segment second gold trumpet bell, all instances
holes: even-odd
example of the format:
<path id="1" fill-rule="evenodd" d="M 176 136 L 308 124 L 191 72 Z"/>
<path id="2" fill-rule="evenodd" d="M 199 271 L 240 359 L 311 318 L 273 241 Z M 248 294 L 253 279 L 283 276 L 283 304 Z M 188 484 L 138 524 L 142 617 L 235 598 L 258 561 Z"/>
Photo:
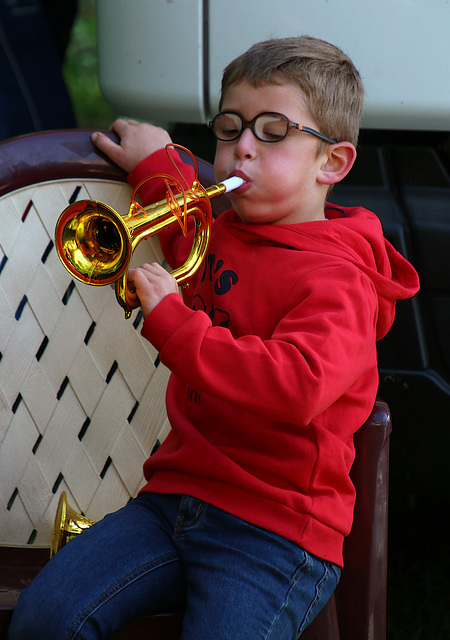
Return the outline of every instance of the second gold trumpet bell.
<path id="1" fill-rule="evenodd" d="M 93 525 L 95 521 L 85 517 L 77 512 L 68 505 L 66 493 L 62 491 L 59 501 L 57 511 L 55 517 L 50 554 L 51 558 L 68 542 Z"/>

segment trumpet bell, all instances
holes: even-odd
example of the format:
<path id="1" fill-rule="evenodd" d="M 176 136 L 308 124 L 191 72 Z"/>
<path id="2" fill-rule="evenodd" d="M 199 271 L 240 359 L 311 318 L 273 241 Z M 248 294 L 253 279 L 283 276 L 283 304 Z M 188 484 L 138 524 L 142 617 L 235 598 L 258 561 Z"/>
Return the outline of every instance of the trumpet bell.
<path id="1" fill-rule="evenodd" d="M 65 492 L 62 492 L 59 501 L 55 517 L 50 554 L 52 558 L 65 544 L 73 539 L 96 522 L 85 517 L 77 512 L 67 504 L 67 497 Z"/>
<path id="2" fill-rule="evenodd" d="M 73 277 L 86 284 L 95 285 L 115 284 L 117 302 L 124 308 L 126 318 L 130 317 L 132 309 L 139 305 L 139 298 L 127 286 L 127 271 L 133 252 L 140 241 L 158 233 L 173 223 L 178 223 L 186 236 L 187 230 L 187 217 L 194 218 L 195 227 L 192 248 L 186 262 L 171 272 L 179 285 L 184 285 L 195 273 L 205 258 L 209 245 L 212 220 L 212 211 L 210 199 L 237 188 L 243 183 L 243 179 L 235 176 L 206 189 L 195 179 L 191 186 L 167 182 L 169 176 L 161 174 L 147 178 L 159 177 L 165 180 L 167 188 L 166 198 L 143 208 L 133 199 L 142 182 L 133 193 L 128 214 L 123 217 L 106 204 L 93 200 L 81 200 L 67 207 L 59 217 L 55 231 L 55 243 L 60 260 Z M 196 159 L 186 148 L 171 144 L 165 148 L 174 147 L 188 152 L 194 162 L 196 176 L 198 172 Z"/>
<path id="3" fill-rule="evenodd" d="M 126 270 L 131 258 L 131 238 L 128 230 L 121 218 L 113 209 L 104 203 L 92 200 L 82 200 L 72 204 L 63 211 L 58 220 L 55 239 L 57 251 L 61 261 L 73 277 L 84 283 L 92 285 L 106 285 L 117 281 Z"/>

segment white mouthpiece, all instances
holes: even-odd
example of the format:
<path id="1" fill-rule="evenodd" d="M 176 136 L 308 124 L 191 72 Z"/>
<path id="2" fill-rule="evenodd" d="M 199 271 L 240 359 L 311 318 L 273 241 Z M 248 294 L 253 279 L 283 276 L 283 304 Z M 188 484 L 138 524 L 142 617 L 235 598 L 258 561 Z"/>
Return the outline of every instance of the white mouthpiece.
<path id="1" fill-rule="evenodd" d="M 239 187 L 245 182 L 242 178 L 235 176 L 234 176 L 221 182 L 223 183 L 221 184 L 225 185 L 226 189 L 226 193 L 230 191 L 234 190 Z"/>

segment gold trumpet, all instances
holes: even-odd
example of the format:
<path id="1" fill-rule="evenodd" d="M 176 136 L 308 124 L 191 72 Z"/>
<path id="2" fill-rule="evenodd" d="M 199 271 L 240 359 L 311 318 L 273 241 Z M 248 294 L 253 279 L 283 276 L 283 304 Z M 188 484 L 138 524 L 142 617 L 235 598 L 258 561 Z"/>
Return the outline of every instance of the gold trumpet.
<path id="1" fill-rule="evenodd" d="M 95 200 L 82 200 L 74 203 L 65 209 L 59 217 L 55 231 L 55 244 L 60 259 L 72 276 L 84 283 L 92 285 L 104 285 L 115 283 L 117 301 L 124 309 L 126 318 L 130 317 L 132 309 L 140 305 L 135 295 L 131 295 L 127 287 L 127 271 L 133 252 L 140 241 L 157 233 L 174 222 L 178 222 L 186 235 L 187 218 L 192 215 L 195 219 L 195 233 L 191 251 L 185 263 L 171 272 L 180 285 L 192 277 L 203 261 L 209 245 L 212 216 L 210 199 L 235 189 L 243 183 L 242 178 L 232 177 L 217 185 L 213 185 L 206 189 L 195 179 L 193 185 L 185 190 L 178 182 L 172 182 L 180 193 L 174 194 L 167 180 L 173 178 L 161 175 L 165 180 L 168 189 L 167 198 L 142 208 L 133 197 L 142 184 L 133 193 L 128 214 L 122 217 L 111 206 Z M 169 145 L 186 150 L 177 145 Z M 196 174 L 197 168 L 194 158 Z"/>
<path id="2" fill-rule="evenodd" d="M 67 500 L 66 493 L 62 491 L 59 501 L 55 517 L 50 554 L 52 558 L 63 546 L 96 522 L 87 518 L 77 512 L 67 504 Z"/>

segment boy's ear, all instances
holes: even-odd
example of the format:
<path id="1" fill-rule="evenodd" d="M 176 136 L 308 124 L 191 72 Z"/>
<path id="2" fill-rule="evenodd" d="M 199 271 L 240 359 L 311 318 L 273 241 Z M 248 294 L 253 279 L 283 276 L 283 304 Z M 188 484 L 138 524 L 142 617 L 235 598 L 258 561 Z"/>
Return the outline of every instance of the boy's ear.
<path id="1" fill-rule="evenodd" d="M 331 185 L 340 182 L 350 171 L 354 163 L 357 154 L 354 146 L 351 142 L 344 141 L 328 146 L 326 150 L 326 160 L 319 170 L 317 177 L 317 181 L 321 184 Z"/>

